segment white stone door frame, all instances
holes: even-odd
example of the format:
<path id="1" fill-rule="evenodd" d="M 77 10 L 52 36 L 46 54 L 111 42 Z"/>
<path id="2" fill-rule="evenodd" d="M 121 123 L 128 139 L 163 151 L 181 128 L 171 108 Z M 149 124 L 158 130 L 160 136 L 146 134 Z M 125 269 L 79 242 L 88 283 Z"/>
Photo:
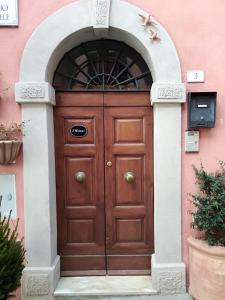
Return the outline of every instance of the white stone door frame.
<path id="1" fill-rule="evenodd" d="M 149 38 L 148 28 L 143 27 L 139 13 L 146 14 L 143 10 L 127 2 L 119 0 L 80 0 L 67 5 L 51 15 L 36 28 L 27 43 L 23 53 L 20 70 L 20 80 L 16 85 L 16 101 L 21 104 L 23 120 L 30 120 L 23 145 L 24 163 L 25 237 L 28 263 L 23 276 L 23 299 L 54 299 L 53 294 L 60 275 L 60 266 L 57 254 L 56 201 L 53 114 L 53 106 L 55 102 L 55 94 L 51 84 L 55 69 L 59 61 L 67 51 L 83 42 L 105 37 L 125 42 L 141 54 L 148 65 L 154 81 L 150 96 L 154 109 L 154 221 L 155 253 L 152 260 L 152 273 L 153 285 L 160 293 L 177 294 L 185 294 L 185 267 L 182 261 L 181 246 L 181 105 L 185 100 L 185 87 L 181 80 L 181 72 L 179 60 L 174 44 L 165 29 L 158 23 L 153 29 L 158 32 L 160 39 L 152 42 Z"/>

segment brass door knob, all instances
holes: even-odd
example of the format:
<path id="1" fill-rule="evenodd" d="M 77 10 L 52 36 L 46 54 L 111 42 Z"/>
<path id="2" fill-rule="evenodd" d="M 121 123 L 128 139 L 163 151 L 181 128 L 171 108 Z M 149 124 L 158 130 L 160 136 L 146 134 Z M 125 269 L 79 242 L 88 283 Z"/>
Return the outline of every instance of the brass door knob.
<path id="1" fill-rule="evenodd" d="M 126 172 L 124 175 L 124 179 L 125 179 L 127 183 L 133 183 L 135 180 L 135 174 L 134 173 L 129 171 L 130 172 Z"/>
<path id="2" fill-rule="evenodd" d="M 80 172 L 76 172 L 75 175 L 75 180 L 79 183 L 83 183 L 86 179 L 86 173 L 82 171 L 78 171 Z"/>
<path id="3" fill-rule="evenodd" d="M 107 161 L 106 165 L 109 167 L 113 166 L 112 165 L 112 162 L 111 161 Z"/>

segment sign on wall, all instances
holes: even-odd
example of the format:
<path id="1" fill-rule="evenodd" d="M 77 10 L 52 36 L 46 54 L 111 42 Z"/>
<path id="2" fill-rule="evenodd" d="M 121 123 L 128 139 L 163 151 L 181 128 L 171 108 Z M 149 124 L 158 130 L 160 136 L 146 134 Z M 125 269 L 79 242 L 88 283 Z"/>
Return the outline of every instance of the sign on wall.
<path id="1" fill-rule="evenodd" d="M 0 26 L 17 26 L 18 24 L 18 0 L 0 0 Z"/>
<path id="2" fill-rule="evenodd" d="M 194 71 L 188 71 L 187 74 L 187 82 L 191 82 L 189 83 L 196 82 L 204 82 L 205 80 L 205 72 L 202 70 L 194 70 L 196 71 L 192 70 Z"/>

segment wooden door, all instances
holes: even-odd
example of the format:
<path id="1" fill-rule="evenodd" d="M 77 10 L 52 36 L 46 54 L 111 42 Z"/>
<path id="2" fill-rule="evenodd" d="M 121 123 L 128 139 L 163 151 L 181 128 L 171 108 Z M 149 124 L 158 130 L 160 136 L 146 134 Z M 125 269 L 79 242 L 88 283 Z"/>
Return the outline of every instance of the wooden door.
<path id="1" fill-rule="evenodd" d="M 142 93 L 116 93 L 98 94 L 83 94 L 63 93 L 58 96 L 57 106 L 55 110 L 55 129 L 57 200 L 58 232 L 58 251 L 61 258 L 61 274 L 66 276 L 75 275 L 130 274 L 146 274 L 150 272 L 151 258 L 153 251 L 153 166 L 152 143 L 152 109 L 149 105 L 149 95 Z M 71 129 L 76 124 L 86 126 L 87 134 L 82 137 L 75 137 L 71 135 Z M 75 177 L 78 172 L 83 172 L 87 175 L 83 183 L 78 182 Z M 129 183 L 126 178 L 127 172 L 134 177 Z"/>
<path id="2" fill-rule="evenodd" d="M 105 168 L 105 190 L 106 218 L 106 245 L 107 267 L 108 274 L 148 274 L 150 271 L 151 254 L 153 253 L 153 179 L 152 132 L 152 109 L 148 107 L 111 107 L 105 109 L 104 115 L 105 135 L 105 157 L 107 162 Z M 127 175 L 131 176 L 130 181 L 128 180 Z"/>
<path id="3" fill-rule="evenodd" d="M 55 109 L 55 133 L 56 155 L 56 175 L 57 195 L 58 237 L 58 249 L 61 259 L 61 274 L 66 276 L 81 274 L 96 274 L 100 275 L 106 273 L 105 248 L 105 219 L 104 196 L 104 155 L 103 151 L 104 147 L 103 142 L 103 107 L 59 107 Z M 76 124 L 86 127 L 87 131 L 85 136 L 81 137 L 75 137 L 71 134 L 71 130 Z M 86 177 L 83 182 L 79 182 L 76 177 L 79 172 L 84 172 Z"/>

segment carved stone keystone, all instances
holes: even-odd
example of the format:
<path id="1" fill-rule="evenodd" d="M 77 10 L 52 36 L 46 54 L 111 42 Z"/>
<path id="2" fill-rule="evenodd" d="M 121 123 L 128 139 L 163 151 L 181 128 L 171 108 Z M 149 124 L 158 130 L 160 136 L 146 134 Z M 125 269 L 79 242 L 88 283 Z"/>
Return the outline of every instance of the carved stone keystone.
<path id="1" fill-rule="evenodd" d="M 94 14 L 93 19 L 93 27 L 96 34 L 103 31 L 103 32 L 108 30 L 109 26 L 109 22 L 110 8 L 111 0 L 93 0 L 94 10 L 93 9 Z"/>

